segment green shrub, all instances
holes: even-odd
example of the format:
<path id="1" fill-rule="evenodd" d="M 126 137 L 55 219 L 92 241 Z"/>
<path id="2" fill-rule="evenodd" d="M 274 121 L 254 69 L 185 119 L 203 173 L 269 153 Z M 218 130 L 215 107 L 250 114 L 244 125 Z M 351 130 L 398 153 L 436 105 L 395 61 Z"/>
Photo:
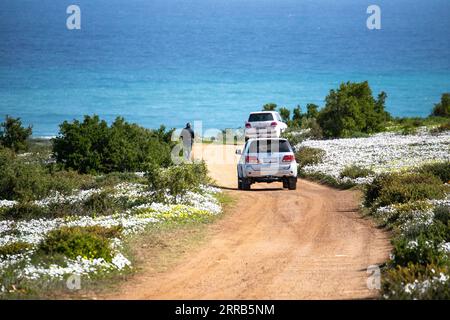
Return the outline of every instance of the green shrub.
<path id="1" fill-rule="evenodd" d="M 60 171 L 56 171 L 50 174 L 50 184 L 49 189 L 53 191 L 57 191 L 64 194 L 70 194 L 74 190 L 84 190 L 89 189 L 95 187 L 95 177 L 85 174 L 79 174 L 78 172 L 71 170 L 62 170 Z"/>
<path id="2" fill-rule="evenodd" d="M 382 91 L 376 100 L 372 95 L 372 92 L 367 81 L 359 83 L 343 82 L 337 90 L 331 90 L 329 94 L 326 98 L 326 105 L 319 113 L 317 120 L 326 137 L 349 137 L 353 132 L 372 133 L 384 130 L 385 122 L 390 119 L 390 115 L 385 111 L 385 104 L 386 94 Z"/>
<path id="3" fill-rule="evenodd" d="M 433 175 L 439 178 L 442 182 L 443 183 L 449 183 L 450 181 L 450 161 L 445 161 L 447 162 L 442 162 L 427 164 L 423 165 L 417 169 L 418 172 L 423 173 L 428 173 Z"/>
<path id="4" fill-rule="evenodd" d="M 128 173 L 126 172 L 122 173 L 118 172 L 114 172 L 112 173 L 111 173 L 96 177 L 95 182 L 96 186 L 99 188 L 109 187 L 113 187 L 118 184 L 124 182 L 141 183 L 145 183 L 145 178 L 142 178 L 133 173 Z"/>
<path id="5" fill-rule="evenodd" d="M 434 134 L 438 134 L 443 132 L 450 131 L 450 121 L 446 121 L 448 122 L 443 123 L 436 127 L 431 130 L 431 133 Z"/>
<path id="6" fill-rule="evenodd" d="M 11 149 L 16 152 L 28 149 L 27 139 L 31 136 L 32 132 L 31 125 L 27 128 L 23 128 L 20 118 L 12 118 L 7 115 L 4 122 L 0 123 L 0 145 Z"/>
<path id="7" fill-rule="evenodd" d="M 66 257 L 74 259 L 80 256 L 89 259 L 102 258 L 109 262 L 111 261 L 112 257 L 111 242 L 111 238 L 120 236 L 121 228 L 106 228 L 98 226 L 94 226 L 90 227 L 63 227 L 49 232 L 43 241 L 39 244 L 38 249 L 40 251 L 50 255 L 59 254 L 65 255 Z"/>
<path id="8" fill-rule="evenodd" d="M 394 248 L 393 253 L 393 258 L 391 261 L 392 265 L 406 266 L 410 263 L 426 265 L 429 264 L 433 264 L 442 265 L 448 262 L 448 254 L 439 249 L 439 244 L 427 238 L 427 236 L 421 233 L 416 240 L 416 245 L 412 245 L 409 239 L 401 237 L 393 241 Z"/>
<path id="9" fill-rule="evenodd" d="M 450 299 L 450 281 L 442 282 L 440 281 L 433 281 L 433 277 L 439 278 L 441 273 L 444 274 L 449 274 L 449 268 L 446 266 L 439 266 L 432 264 L 424 266 L 419 264 L 412 264 L 412 263 L 405 267 L 399 266 L 384 273 L 382 279 L 382 296 L 388 299 L 430 299 L 434 300 L 441 299 L 447 300 Z M 432 281 L 434 284 L 430 285 L 419 286 L 415 289 L 412 287 L 405 290 L 405 285 L 415 283 L 417 284 Z"/>
<path id="10" fill-rule="evenodd" d="M 83 173 L 142 171 L 149 165 L 166 166 L 172 164 L 170 155 L 172 144 L 168 141 L 171 131 L 166 132 L 163 127 L 155 131 L 143 128 L 135 124 L 127 123 L 124 119 L 119 117 L 109 127 L 105 120 L 100 120 L 96 114 L 92 117 L 86 115 L 83 122 L 76 120 L 71 123 L 66 121 L 60 125 L 60 131 L 58 137 L 54 139 L 53 152 L 57 162 L 65 166 Z"/>
<path id="11" fill-rule="evenodd" d="M 209 184 L 208 171 L 204 160 L 203 162 L 185 163 L 167 168 L 160 168 L 154 167 L 149 169 L 147 173 L 148 183 L 150 188 L 155 191 L 159 200 L 162 200 L 166 191 L 171 195 L 175 196 L 184 194 L 188 191 L 196 190 L 202 184 Z"/>
<path id="12" fill-rule="evenodd" d="M 296 160 L 300 168 L 301 168 L 308 165 L 318 164 L 318 163 L 322 162 L 323 158 L 325 155 L 325 151 L 321 149 L 317 148 L 307 147 L 301 147 L 296 151 L 295 156 Z"/>
<path id="13" fill-rule="evenodd" d="M 431 115 L 435 116 L 446 117 L 450 117 L 450 93 L 446 93 L 442 94 L 440 103 L 436 104 L 435 105 Z"/>
<path id="14" fill-rule="evenodd" d="M 344 168 L 340 175 L 342 177 L 340 178 L 347 177 L 353 179 L 364 177 L 366 177 L 374 174 L 373 170 L 355 165 L 351 165 L 353 166 L 348 166 Z"/>
<path id="15" fill-rule="evenodd" d="M 18 204 L 6 209 L 4 209 L 1 215 L 3 218 L 10 219 L 18 220 L 23 219 L 28 219 L 48 217 L 50 216 L 50 211 L 46 208 L 41 207 L 36 205 L 31 202 L 19 202 Z"/>
<path id="16" fill-rule="evenodd" d="M 445 197 L 445 189 L 440 179 L 430 174 L 418 173 L 405 174 L 399 173 L 392 173 L 388 174 L 383 174 L 375 178 L 373 182 L 369 185 L 367 187 L 365 194 L 365 206 L 371 206 L 375 204 L 378 206 L 385 206 L 397 203 L 403 203 L 420 200 L 431 199 L 439 199 Z"/>
<path id="17" fill-rule="evenodd" d="M 308 179 L 312 181 L 315 181 L 320 183 L 326 185 L 339 189 L 349 189 L 356 186 L 356 184 L 350 181 L 340 181 L 335 178 L 332 176 L 324 174 L 319 172 L 315 172 L 307 173 L 300 169 L 298 172 L 298 176 L 301 178 Z"/>
<path id="18" fill-rule="evenodd" d="M 417 133 L 417 129 L 418 127 L 413 124 L 409 123 L 407 123 L 401 127 L 401 134 L 406 135 L 413 135 Z"/>
<path id="19" fill-rule="evenodd" d="M 11 243 L 1 246 L 0 247 L 0 257 L 5 256 L 19 254 L 23 253 L 31 249 L 32 245 L 28 243 L 22 242 L 13 242 L 15 243 Z"/>
<path id="20" fill-rule="evenodd" d="M 8 149 L 0 149 L 0 198 L 11 200 L 33 200 L 48 194 L 50 181 L 44 167 L 38 164 L 29 164 L 18 158 Z"/>
<path id="21" fill-rule="evenodd" d="M 83 204 L 84 211 L 85 215 L 87 213 L 93 215 L 107 215 L 112 214 L 119 210 L 120 206 L 118 202 L 115 198 L 111 197 L 111 192 L 106 190 L 101 192 L 92 194 Z"/>
<path id="22" fill-rule="evenodd" d="M 450 207 L 448 206 L 437 206 L 434 210 L 434 219 L 437 221 L 439 221 L 445 225 L 449 226 L 450 229 Z"/>
<path id="23" fill-rule="evenodd" d="M 307 128 L 308 130 L 306 134 L 305 133 L 305 138 L 316 139 L 322 139 L 324 135 L 323 136 L 323 131 L 315 117 L 313 118 L 307 117 L 302 119 L 302 121 L 301 128 L 306 130 Z"/>

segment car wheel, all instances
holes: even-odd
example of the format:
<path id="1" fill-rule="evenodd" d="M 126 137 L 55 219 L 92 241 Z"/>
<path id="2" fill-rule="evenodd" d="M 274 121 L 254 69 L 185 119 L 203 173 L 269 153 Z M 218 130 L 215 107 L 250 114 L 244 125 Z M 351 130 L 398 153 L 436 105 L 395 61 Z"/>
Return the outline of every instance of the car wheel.
<path id="1" fill-rule="evenodd" d="M 286 188 L 286 190 L 289 186 L 288 180 L 283 180 L 283 188 Z"/>
<path id="2" fill-rule="evenodd" d="M 248 179 L 242 179 L 241 186 L 242 186 L 242 190 L 250 190 L 251 188 L 251 184 Z"/>
<path id="3" fill-rule="evenodd" d="M 238 190 L 242 190 L 242 182 L 239 178 L 238 181 Z"/>
<path id="4" fill-rule="evenodd" d="M 291 190 L 296 190 L 297 182 L 297 178 L 289 178 L 288 183 L 288 189 Z"/>

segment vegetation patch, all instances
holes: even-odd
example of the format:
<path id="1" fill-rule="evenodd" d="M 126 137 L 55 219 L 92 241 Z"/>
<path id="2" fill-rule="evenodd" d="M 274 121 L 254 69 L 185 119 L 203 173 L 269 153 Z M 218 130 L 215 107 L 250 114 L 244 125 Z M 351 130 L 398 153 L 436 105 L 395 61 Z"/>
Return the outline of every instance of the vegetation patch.
<path id="1" fill-rule="evenodd" d="M 354 179 L 366 177 L 374 174 L 374 171 L 370 169 L 355 165 L 351 165 L 344 168 L 340 175 L 341 178 L 347 177 L 351 179 Z"/>
<path id="2" fill-rule="evenodd" d="M 97 226 L 81 227 L 75 226 L 77 227 L 64 227 L 49 232 L 44 240 L 39 244 L 38 249 L 48 255 L 61 254 L 69 258 L 74 259 L 78 257 L 82 257 L 86 259 L 96 259 L 101 258 L 108 262 L 111 262 L 113 255 L 111 247 L 111 239 L 120 237 L 121 227 L 107 228 Z"/>
<path id="3" fill-rule="evenodd" d="M 295 157 L 298 164 L 300 168 L 302 168 L 308 165 L 312 165 L 317 164 L 321 162 L 325 154 L 325 151 L 321 149 L 317 148 L 307 147 L 300 147 L 295 153 Z"/>
<path id="4" fill-rule="evenodd" d="M 446 188 L 442 184 L 441 180 L 437 177 L 431 174 L 425 173 L 393 173 L 391 174 L 383 174 L 375 178 L 372 184 L 368 185 L 365 197 L 365 202 L 366 206 L 386 206 L 398 203 L 405 203 L 413 201 L 428 199 L 440 199 L 444 197 Z"/>

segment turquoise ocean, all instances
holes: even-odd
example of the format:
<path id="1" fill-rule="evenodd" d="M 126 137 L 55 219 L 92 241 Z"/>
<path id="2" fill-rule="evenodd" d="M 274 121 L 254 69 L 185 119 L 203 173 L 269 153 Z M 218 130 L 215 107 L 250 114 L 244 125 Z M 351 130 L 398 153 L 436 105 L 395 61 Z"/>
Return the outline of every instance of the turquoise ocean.
<path id="1" fill-rule="evenodd" d="M 94 113 L 110 121 L 119 115 L 151 129 L 163 124 L 169 127 L 179 127 L 188 121 L 202 120 L 204 128 L 233 128 L 243 125 L 249 111 L 260 109 L 264 103 L 271 102 L 291 108 L 313 102 L 323 107 L 326 94 L 342 82 L 368 80 L 376 96 L 382 90 L 388 94 L 387 108 L 395 116 L 427 116 L 443 92 L 450 92 L 450 0 L 305 0 L 39 0 L 1 0 L 0 5 L 0 116 L 10 115 L 21 117 L 26 124 L 32 124 L 35 136 L 51 136 L 58 133 L 58 123 Z M 381 30 L 370 30 L 366 27 L 367 7 L 376 3 L 381 9 Z M 81 30 L 66 29 L 67 7 L 73 3 L 81 8 Z"/>

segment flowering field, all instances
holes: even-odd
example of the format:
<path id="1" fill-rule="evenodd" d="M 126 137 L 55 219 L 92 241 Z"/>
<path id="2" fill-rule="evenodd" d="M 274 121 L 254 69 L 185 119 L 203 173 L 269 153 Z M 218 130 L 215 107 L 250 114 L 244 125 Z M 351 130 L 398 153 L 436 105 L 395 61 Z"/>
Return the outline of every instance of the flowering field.
<path id="1" fill-rule="evenodd" d="M 355 138 L 324 140 L 307 140 L 301 143 L 298 147 L 309 147 L 321 149 L 325 151 L 325 155 L 320 163 L 305 166 L 303 169 L 306 173 L 320 173 L 329 175 L 340 181 L 350 181 L 357 184 L 370 183 L 375 175 L 379 173 L 405 170 L 412 167 L 416 167 L 428 162 L 443 161 L 450 161 L 450 131 L 446 131 L 438 134 L 431 134 L 427 129 L 423 128 L 416 135 L 404 135 L 397 133 L 389 132 L 376 134 L 366 138 Z M 365 177 L 350 178 L 341 176 L 342 171 L 347 167 L 353 165 L 369 169 L 374 173 Z"/>
<path id="2" fill-rule="evenodd" d="M 305 176 L 338 186 L 362 185 L 365 195 L 364 205 L 372 217 L 382 226 L 391 231 L 393 247 L 391 257 L 383 269 L 382 297 L 386 299 L 450 299 L 450 130 L 432 134 L 427 128 L 421 128 L 416 134 L 406 135 L 390 132 L 375 134 L 369 137 L 325 140 L 305 140 L 298 145 L 300 161 L 303 155 L 305 163 L 301 169 Z M 306 162 L 309 158 L 314 160 Z"/>
<path id="3" fill-rule="evenodd" d="M 44 217 L 32 219 L 6 219 L 0 220 L 0 271 L 2 284 L 0 291 L 6 293 L 15 290 L 14 283 L 37 280 L 54 279 L 63 279 L 70 275 L 82 275 L 88 277 L 95 274 L 128 269 L 132 267 L 130 261 L 123 253 L 123 240 L 126 236 L 143 231 L 147 226 L 168 221 L 183 221 L 198 220 L 219 214 L 222 210 L 219 202 L 216 197 L 219 189 L 203 185 L 195 192 L 190 191 L 176 197 L 166 194 L 163 201 L 157 203 L 153 201 L 153 191 L 149 191 L 147 185 L 137 183 L 123 182 L 105 190 L 99 189 L 77 190 L 68 195 L 64 195 L 56 192 L 49 197 L 35 201 L 31 204 L 39 208 L 60 207 L 74 208 L 87 202 L 97 195 L 107 192 L 108 201 L 113 201 L 121 203 L 125 210 L 107 215 L 78 215 L 68 214 L 62 217 L 48 218 Z M 121 227 L 120 236 L 112 238 L 109 245 L 112 255 L 111 259 L 95 258 L 83 256 L 67 257 L 54 261 L 46 259 L 37 259 L 39 248 L 50 233 L 61 228 L 88 227 L 93 226 L 106 228 Z M 7 210 L 19 205 L 17 201 L 0 200 L 0 215 Z"/>

